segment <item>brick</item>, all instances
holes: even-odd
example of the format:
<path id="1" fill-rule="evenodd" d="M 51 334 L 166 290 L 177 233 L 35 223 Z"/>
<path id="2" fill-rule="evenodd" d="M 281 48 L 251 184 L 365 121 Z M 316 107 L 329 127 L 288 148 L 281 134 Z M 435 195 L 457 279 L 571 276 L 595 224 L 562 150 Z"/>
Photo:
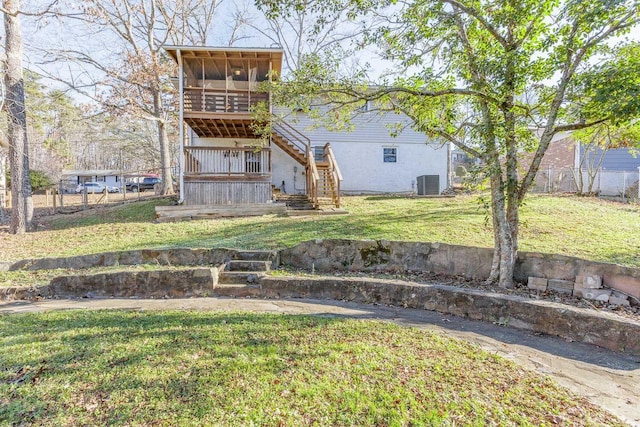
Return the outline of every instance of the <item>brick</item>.
<path id="1" fill-rule="evenodd" d="M 547 289 L 547 285 L 548 281 L 546 278 L 530 277 L 528 279 L 528 288 L 541 291 L 546 291 Z"/>
<path id="2" fill-rule="evenodd" d="M 630 306 L 630 304 L 629 300 L 625 297 L 626 298 L 621 298 L 613 296 L 610 296 L 609 299 L 609 303 L 611 304 L 623 306 Z"/>
<path id="3" fill-rule="evenodd" d="M 575 288 L 582 289 L 597 289 L 602 288 L 602 280 L 601 276 L 593 275 L 580 275 L 576 277 L 575 284 Z"/>
<path id="4" fill-rule="evenodd" d="M 570 281 L 565 280 L 553 279 L 548 279 L 548 288 L 557 292 L 572 294 L 574 287 L 574 283 Z"/>
<path id="5" fill-rule="evenodd" d="M 609 301 L 612 291 L 603 289 L 583 289 L 583 298 L 588 299 L 595 300 L 605 302 Z"/>

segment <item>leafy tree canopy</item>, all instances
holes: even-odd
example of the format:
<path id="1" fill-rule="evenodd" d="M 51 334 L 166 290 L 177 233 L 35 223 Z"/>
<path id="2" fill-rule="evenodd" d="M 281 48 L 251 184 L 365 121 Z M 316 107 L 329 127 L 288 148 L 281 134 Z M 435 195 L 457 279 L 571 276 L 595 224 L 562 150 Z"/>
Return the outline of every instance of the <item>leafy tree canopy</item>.
<path id="1" fill-rule="evenodd" d="M 639 26 L 640 6 L 637 0 L 596 0 L 587 2 L 578 0 L 430 0 L 398 1 L 368 0 L 327 0 L 328 4 L 317 11 L 321 14 L 349 5 L 351 19 L 361 21 L 365 31 L 350 44 L 342 43 L 324 52 L 312 54 L 275 89 L 277 99 L 288 106 L 313 112 L 317 104 L 325 104 L 330 111 L 320 110 L 323 121 L 346 122 L 367 101 L 374 101 L 379 109 L 402 113 L 410 119 L 414 128 L 432 138 L 454 144 L 469 154 L 482 160 L 491 183 L 492 213 L 495 236 L 495 249 L 492 279 L 499 279 L 501 285 L 510 287 L 518 248 L 519 207 L 532 183 L 544 155 L 553 137 L 560 132 L 582 129 L 604 122 L 624 122 L 638 116 L 637 56 L 634 44 L 619 41 Z M 378 79 L 370 79 L 371 68 L 365 64 L 357 70 L 343 67 L 354 54 L 375 51 L 379 60 L 390 68 Z M 288 16 L 304 0 L 265 2 L 273 16 Z M 523 149 L 533 153 L 533 161 L 522 165 L 519 154 Z"/>

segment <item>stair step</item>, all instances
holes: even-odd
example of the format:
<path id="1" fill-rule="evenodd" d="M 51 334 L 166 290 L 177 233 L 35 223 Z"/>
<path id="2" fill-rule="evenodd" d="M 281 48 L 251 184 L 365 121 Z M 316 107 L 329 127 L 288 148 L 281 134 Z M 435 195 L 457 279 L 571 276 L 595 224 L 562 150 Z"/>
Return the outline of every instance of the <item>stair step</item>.
<path id="1" fill-rule="evenodd" d="M 214 296 L 239 297 L 248 297 L 259 296 L 261 291 L 261 285 L 231 284 L 224 284 L 222 285 L 218 285 L 214 287 L 213 292 Z"/>
<path id="2" fill-rule="evenodd" d="M 218 283 L 223 284 L 256 284 L 260 278 L 265 276 L 267 272 L 240 271 L 221 271 L 218 278 Z"/>
<path id="3" fill-rule="evenodd" d="M 309 197 L 305 194 L 294 194 L 282 193 L 277 197 L 284 199 L 305 199 Z"/>
<path id="4" fill-rule="evenodd" d="M 252 272 L 261 271 L 269 271 L 270 269 L 271 261 L 242 260 L 232 260 L 227 263 L 226 267 L 226 271 Z"/>
<path id="5" fill-rule="evenodd" d="M 249 250 L 245 251 L 238 251 L 233 254 L 233 260 L 254 261 L 272 261 L 276 260 L 277 256 L 277 252 L 272 251 L 260 250 Z"/>
<path id="6" fill-rule="evenodd" d="M 309 201 L 308 196 L 304 195 L 298 196 L 299 195 L 294 196 L 290 196 L 284 195 L 281 194 L 276 197 L 276 200 L 279 201 L 289 203 L 306 203 Z"/>
<path id="7" fill-rule="evenodd" d="M 318 204 L 322 205 L 326 205 L 330 204 L 333 205 L 334 203 L 333 199 L 326 197 L 328 198 L 323 198 L 319 197 L 318 200 Z"/>

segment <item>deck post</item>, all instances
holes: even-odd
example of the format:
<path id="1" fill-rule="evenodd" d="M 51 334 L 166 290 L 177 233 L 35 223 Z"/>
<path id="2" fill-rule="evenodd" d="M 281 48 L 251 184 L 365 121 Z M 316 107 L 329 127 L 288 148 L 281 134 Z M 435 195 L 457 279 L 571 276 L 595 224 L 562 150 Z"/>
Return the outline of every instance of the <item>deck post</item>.
<path id="1" fill-rule="evenodd" d="M 178 204 L 182 204 L 184 200 L 184 77 L 183 64 L 181 50 L 177 48 L 177 56 L 179 68 L 179 124 L 180 122 L 179 131 L 179 174 L 179 197 Z"/>

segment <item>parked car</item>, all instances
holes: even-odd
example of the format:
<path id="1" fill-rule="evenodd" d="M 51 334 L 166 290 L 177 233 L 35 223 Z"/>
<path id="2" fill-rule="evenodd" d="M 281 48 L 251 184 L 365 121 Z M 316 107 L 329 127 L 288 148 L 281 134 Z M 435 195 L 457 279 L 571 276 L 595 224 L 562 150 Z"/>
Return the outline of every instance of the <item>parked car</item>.
<path id="1" fill-rule="evenodd" d="M 80 184 L 76 187 L 75 192 L 79 194 L 84 192 L 86 188 L 86 193 L 103 193 L 106 188 L 109 193 L 117 193 L 121 191 L 118 187 L 110 186 L 100 182 L 86 182 Z"/>
<path id="2" fill-rule="evenodd" d="M 149 190 L 153 190 L 156 184 L 160 184 L 162 182 L 160 178 L 152 177 L 144 177 L 141 181 L 135 182 L 130 182 L 126 183 L 126 187 L 127 191 L 135 192 Z"/>

